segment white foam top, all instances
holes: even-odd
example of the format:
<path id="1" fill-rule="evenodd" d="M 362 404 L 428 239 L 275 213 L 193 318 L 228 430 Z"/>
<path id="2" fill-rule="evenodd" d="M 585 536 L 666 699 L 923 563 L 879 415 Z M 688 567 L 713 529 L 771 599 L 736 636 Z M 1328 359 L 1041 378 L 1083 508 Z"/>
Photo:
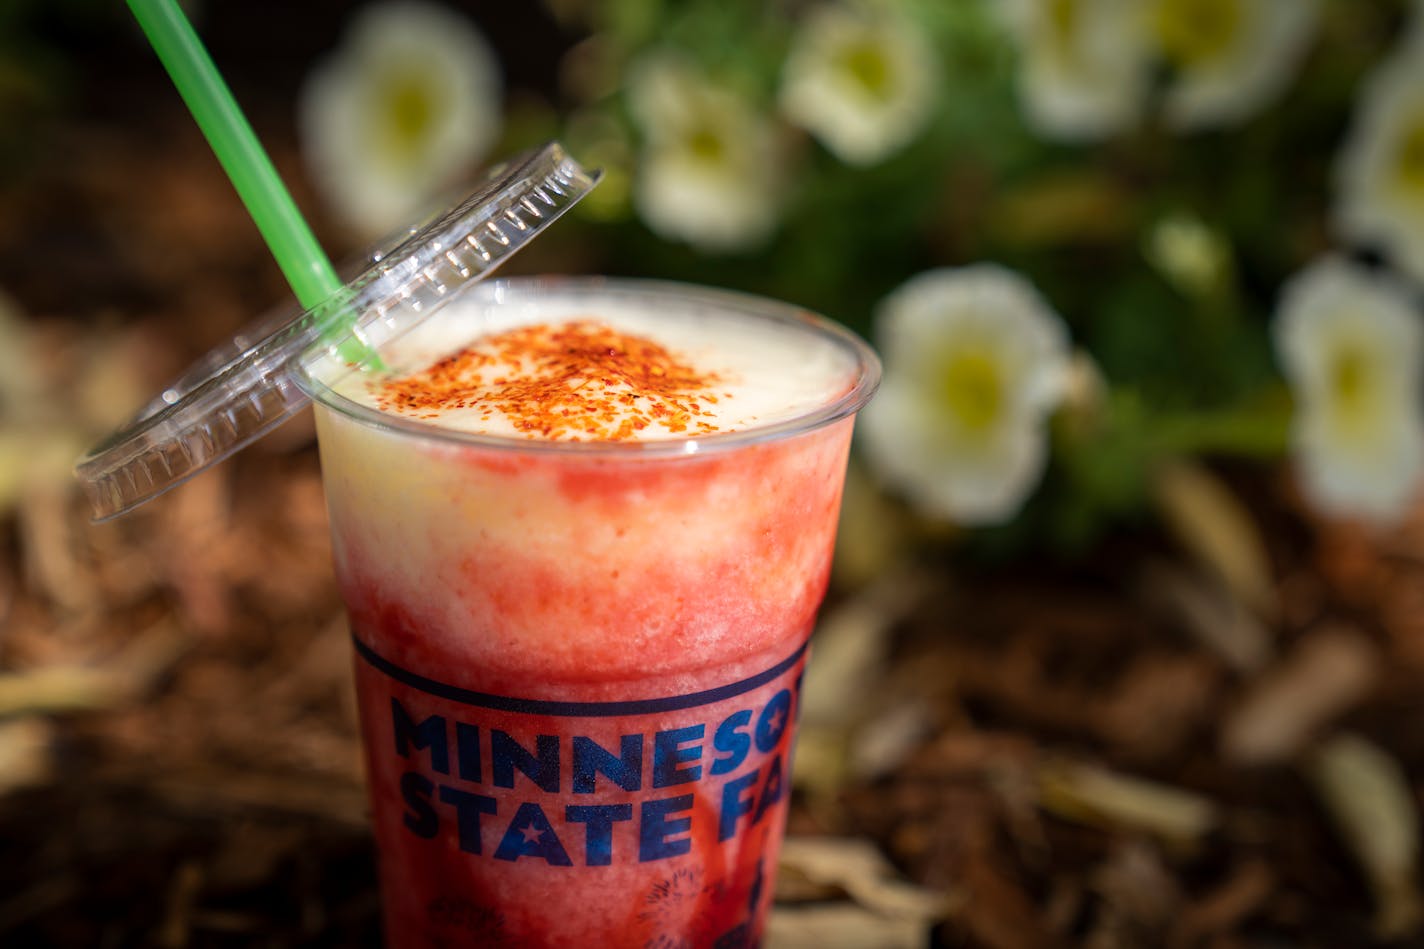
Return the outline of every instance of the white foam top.
<path id="1" fill-rule="evenodd" d="M 835 400 L 855 383 L 856 356 L 843 342 L 808 325 L 740 312 L 710 299 L 679 299 L 673 296 L 560 294 L 544 292 L 536 296 L 457 300 L 381 351 L 389 370 L 378 375 L 351 373 L 334 385 L 335 392 L 362 405 L 457 430 L 480 434 L 554 440 L 657 440 L 754 429 L 800 417 Z"/>

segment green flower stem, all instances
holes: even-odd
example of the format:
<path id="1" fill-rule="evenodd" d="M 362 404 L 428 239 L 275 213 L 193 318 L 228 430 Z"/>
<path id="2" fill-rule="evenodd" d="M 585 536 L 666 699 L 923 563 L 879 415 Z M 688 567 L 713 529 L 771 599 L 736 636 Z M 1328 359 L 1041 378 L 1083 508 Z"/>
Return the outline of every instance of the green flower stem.
<path id="1" fill-rule="evenodd" d="M 1218 412 L 1183 413 L 1154 418 L 1148 439 L 1151 455 L 1226 455 L 1257 458 L 1273 458 L 1282 456 L 1289 449 L 1290 408 L 1288 403 L 1274 399 L 1249 404 Z"/>
<path id="2" fill-rule="evenodd" d="M 1210 456 L 1273 460 L 1282 457 L 1289 445 L 1290 402 L 1283 389 L 1276 387 L 1234 407 L 1208 411 L 1201 410 L 1166 412 L 1147 406 L 1136 391 L 1125 387 L 1108 392 L 1106 400 L 1083 414 L 1063 413 L 1054 421 L 1055 458 L 1070 488 L 1064 511 L 1077 530 L 1124 515 L 1137 515 L 1150 503 L 1149 484 L 1158 465 L 1171 459 Z"/>

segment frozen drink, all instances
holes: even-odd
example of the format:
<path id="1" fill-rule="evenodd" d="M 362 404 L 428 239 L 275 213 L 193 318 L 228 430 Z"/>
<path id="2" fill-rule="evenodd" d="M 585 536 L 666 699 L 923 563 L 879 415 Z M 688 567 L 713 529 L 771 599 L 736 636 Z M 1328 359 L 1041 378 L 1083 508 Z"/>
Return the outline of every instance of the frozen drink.
<path id="1" fill-rule="evenodd" d="M 854 336 L 787 305 L 681 285 L 592 280 L 504 281 L 474 286 L 384 349 L 381 373 L 358 372 L 333 353 L 308 357 L 302 383 L 314 398 L 338 577 L 349 612 L 389 946 L 721 947 L 757 945 L 769 905 L 790 790 L 790 759 L 807 643 L 827 581 L 854 414 L 874 389 L 878 370 L 873 354 Z"/>

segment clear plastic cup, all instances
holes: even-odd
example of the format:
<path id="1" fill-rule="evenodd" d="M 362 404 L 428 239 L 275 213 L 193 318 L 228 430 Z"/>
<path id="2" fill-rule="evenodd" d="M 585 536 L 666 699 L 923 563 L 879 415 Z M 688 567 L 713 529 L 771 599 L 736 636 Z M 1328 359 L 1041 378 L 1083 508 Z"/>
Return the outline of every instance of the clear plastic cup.
<path id="1" fill-rule="evenodd" d="M 732 946 L 758 945 L 770 901 L 790 789 L 791 751 L 808 640 L 827 582 L 854 414 L 873 391 L 879 367 L 870 349 L 844 330 L 783 304 L 688 286 L 600 280 L 533 280 L 471 286 L 462 305 L 499 308 L 553 295 L 577 298 L 589 314 L 628 303 L 772 321 L 844 355 L 845 383 L 824 403 L 796 418 L 736 433 L 646 442 L 543 442 L 465 434 L 358 405 L 331 387 L 350 367 L 332 352 L 310 354 L 296 378 L 314 401 L 338 576 L 349 613 L 389 946 Z"/>

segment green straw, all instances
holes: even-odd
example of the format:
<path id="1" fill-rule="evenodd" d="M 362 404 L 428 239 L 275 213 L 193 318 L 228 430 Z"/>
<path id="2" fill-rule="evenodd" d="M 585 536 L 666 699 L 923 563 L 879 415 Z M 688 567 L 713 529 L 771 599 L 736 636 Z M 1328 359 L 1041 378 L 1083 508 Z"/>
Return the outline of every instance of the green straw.
<path id="1" fill-rule="evenodd" d="M 342 281 L 314 237 L 208 53 L 175 0 L 128 0 L 129 6 L 252 217 L 302 307 L 311 310 L 323 305 L 344 287 Z M 343 357 L 354 362 L 370 354 L 349 339 L 341 349 Z"/>

